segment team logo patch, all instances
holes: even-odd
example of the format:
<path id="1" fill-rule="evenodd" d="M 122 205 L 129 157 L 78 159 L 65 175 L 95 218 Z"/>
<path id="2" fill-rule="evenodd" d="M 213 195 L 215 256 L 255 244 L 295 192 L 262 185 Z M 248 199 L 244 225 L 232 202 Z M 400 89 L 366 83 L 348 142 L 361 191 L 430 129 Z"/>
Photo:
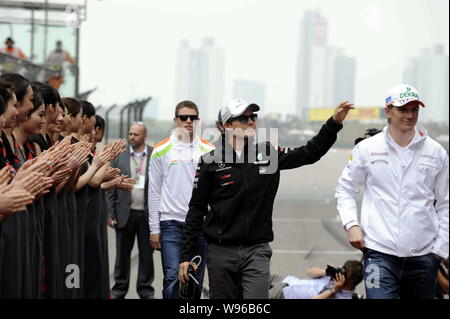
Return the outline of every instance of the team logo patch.
<path id="1" fill-rule="evenodd" d="M 222 187 L 225 186 L 229 185 L 234 184 L 234 181 L 231 181 L 221 184 Z"/>

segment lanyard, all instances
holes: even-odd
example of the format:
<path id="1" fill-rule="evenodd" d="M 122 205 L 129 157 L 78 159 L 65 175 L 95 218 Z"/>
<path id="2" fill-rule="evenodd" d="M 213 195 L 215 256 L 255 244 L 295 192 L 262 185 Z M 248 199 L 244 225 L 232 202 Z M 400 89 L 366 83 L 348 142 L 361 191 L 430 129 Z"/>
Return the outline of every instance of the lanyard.
<path id="1" fill-rule="evenodd" d="M 138 168 L 137 162 L 134 155 L 132 157 L 134 163 L 135 169 L 137 176 L 141 176 L 142 168 L 145 158 L 146 155 L 143 152 L 143 154 L 140 158 L 140 163 Z"/>

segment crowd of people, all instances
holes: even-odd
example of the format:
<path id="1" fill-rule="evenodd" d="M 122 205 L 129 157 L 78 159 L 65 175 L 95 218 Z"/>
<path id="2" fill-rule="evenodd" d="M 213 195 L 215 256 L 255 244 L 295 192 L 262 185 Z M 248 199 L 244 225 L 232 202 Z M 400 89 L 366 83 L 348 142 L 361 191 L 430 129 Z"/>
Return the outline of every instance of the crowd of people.
<path id="1" fill-rule="evenodd" d="M 73 75 L 77 72 L 77 61 L 70 55 L 68 51 L 63 49 L 63 44 L 61 40 L 57 40 L 54 48 L 42 63 L 42 66 L 46 69 L 42 77 L 42 81 L 44 81 L 54 88 L 59 89 L 64 82 L 64 77 L 65 69 L 67 66 Z M 5 46 L 0 48 L 0 54 L 4 54 L 6 57 L 0 66 L 0 73 L 10 73 L 15 71 L 19 62 L 29 61 L 30 57 L 27 57 L 23 51 L 19 46 L 15 45 L 15 41 L 11 36 L 5 39 Z M 30 60 L 34 60 L 32 56 Z"/>
<path id="2" fill-rule="evenodd" d="M 160 250 L 163 273 L 163 298 L 198 298 L 200 294 L 188 294 L 202 289 L 204 274 L 208 272 L 210 299 L 318 298 L 351 298 L 357 285 L 363 280 L 368 298 L 434 298 L 436 282 L 448 293 L 448 273 L 438 264 L 448 260 L 448 157 L 444 149 L 431 139 L 424 128 L 417 123 L 419 108 L 425 106 L 414 88 L 404 85 L 393 88 L 386 100 L 387 126 L 381 131 L 370 130 L 356 145 L 336 187 L 337 209 L 350 244 L 363 253 L 362 261 L 348 260 L 342 268 L 310 269 L 311 280 L 270 275 L 273 207 L 282 170 L 293 169 L 318 162 L 335 143 L 348 112 L 355 107 L 347 101 L 340 104 L 315 136 L 303 146 L 285 148 L 255 141 L 259 105 L 235 98 L 220 108 L 216 124 L 221 137 L 213 144 L 195 135 L 201 110 L 193 101 L 182 101 L 176 105 L 173 120 L 176 128 L 168 138 L 153 146 L 147 145 L 147 126 L 137 121 L 129 128 L 128 141 L 120 139 L 101 147 L 105 123 L 90 102 L 61 96 L 50 84 L 29 81 L 19 74 L 9 73 L 0 76 L 0 298 L 59 298 L 120 299 L 126 297 L 130 281 L 130 254 L 137 237 L 139 252 L 137 291 L 141 299 L 154 298 L 154 250 Z M 109 284 L 107 226 L 114 228 L 116 235 L 116 255 L 113 288 Z M 356 197 L 363 185 L 365 190 L 361 213 L 358 220 Z"/>
<path id="3" fill-rule="evenodd" d="M 57 90 L 46 84 L 29 81 L 21 75 L 9 73 L 0 76 L 0 123 L 1 133 L 0 156 L 0 231 L 1 235 L 0 250 L 0 298 L 109 298 L 108 258 L 106 235 L 106 221 L 107 217 L 104 191 L 116 188 L 131 190 L 134 181 L 110 167 L 109 163 L 124 150 L 125 140 L 118 140 L 96 150 L 96 145 L 102 138 L 105 121 L 95 114 L 95 107 L 87 101 L 81 101 L 68 97 L 61 98 Z"/>

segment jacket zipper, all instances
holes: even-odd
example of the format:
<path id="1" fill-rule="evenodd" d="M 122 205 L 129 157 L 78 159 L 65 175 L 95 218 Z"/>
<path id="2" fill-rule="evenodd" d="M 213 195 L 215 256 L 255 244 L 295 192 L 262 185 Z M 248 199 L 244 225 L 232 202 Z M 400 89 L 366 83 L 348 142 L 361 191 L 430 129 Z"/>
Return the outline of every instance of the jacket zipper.
<path id="1" fill-rule="evenodd" d="M 245 201 L 245 207 L 244 211 L 245 217 L 245 223 L 246 235 L 245 239 L 248 239 L 249 237 L 249 229 L 248 210 L 248 195 L 247 197 L 248 189 L 248 184 L 247 175 L 245 169 L 245 167 L 242 168 L 244 177 L 245 185 L 244 191 Z"/>

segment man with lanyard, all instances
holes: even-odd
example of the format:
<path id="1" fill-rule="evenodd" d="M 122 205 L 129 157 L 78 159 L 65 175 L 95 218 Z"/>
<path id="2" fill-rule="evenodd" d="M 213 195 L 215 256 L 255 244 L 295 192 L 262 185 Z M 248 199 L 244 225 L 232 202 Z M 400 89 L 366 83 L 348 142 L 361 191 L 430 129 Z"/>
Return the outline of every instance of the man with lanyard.
<path id="1" fill-rule="evenodd" d="M 201 155 L 210 151 L 214 148 L 211 144 L 195 135 L 195 131 L 199 120 L 199 113 L 197 105 L 190 101 L 181 101 L 176 107 L 174 121 L 177 128 L 171 136 L 155 146 L 150 162 L 150 182 L 148 195 L 150 206 L 150 240 L 154 249 L 160 249 L 164 274 L 163 289 L 163 299 L 177 299 L 179 295 L 178 267 L 180 259 L 180 251 L 183 244 L 182 239 L 182 231 L 186 217 L 189 201 L 191 197 L 197 163 Z M 205 241 L 201 238 L 194 243 L 194 253 L 204 259 L 206 248 Z M 198 273 L 198 281 L 201 288 L 204 272 L 204 262 L 201 263 Z"/>
<path id="2" fill-rule="evenodd" d="M 183 233 L 183 244 L 179 269 L 180 282 L 188 282 L 188 268 L 194 253 L 194 249 L 197 238 L 203 233 L 208 243 L 207 262 L 211 299 L 268 299 L 270 257 L 273 253 L 268 243 L 273 241 L 272 218 L 272 210 L 279 183 L 281 169 L 290 169 L 317 162 L 333 145 L 348 111 L 353 108 L 352 104 L 344 102 L 337 106 L 332 117 L 323 125 L 319 133 L 308 142 L 306 146 L 291 148 L 274 147 L 268 142 L 254 144 L 258 105 L 239 99 L 233 99 L 223 107 L 219 114 L 220 127 L 222 131 L 221 147 L 217 146 L 215 150 L 201 157 L 197 169 L 196 178 Z"/>
<path id="3" fill-rule="evenodd" d="M 112 190 L 107 192 L 108 218 L 108 225 L 116 230 L 116 244 L 115 283 L 111 291 L 113 298 L 120 299 L 124 298 L 128 291 L 130 278 L 130 256 L 134 243 L 135 237 L 137 237 L 139 252 L 139 261 L 137 285 L 137 292 L 141 299 L 149 299 L 154 297 L 154 289 L 152 285 L 154 278 L 153 249 L 148 241 L 149 234 L 148 223 L 148 207 L 147 196 L 148 174 L 147 163 L 153 148 L 146 144 L 147 130 L 142 122 L 136 122 L 130 127 L 128 140 L 130 145 L 129 149 L 112 162 L 111 166 L 120 169 L 123 175 L 127 175 L 137 180 L 131 192 L 117 189 Z"/>
<path id="4" fill-rule="evenodd" d="M 351 245 L 364 252 L 365 284 L 367 299 L 423 298 L 433 298 L 439 260 L 447 259 L 449 254 L 449 187 L 448 156 L 444 148 L 428 136 L 426 131 L 418 122 L 419 108 L 426 106 L 420 99 L 417 90 L 409 85 L 402 84 L 391 89 L 386 100 L 385 110 L 388 120 L 388 124 L 381 133 L 362 141 L 353 149 L 351 158 L 339 179 L 339 184 L 336 190 L 337 208 Z M 361 223 L 358 222 L 356 199 L 362 185 L 365 189 L 361 209 Z"/>

